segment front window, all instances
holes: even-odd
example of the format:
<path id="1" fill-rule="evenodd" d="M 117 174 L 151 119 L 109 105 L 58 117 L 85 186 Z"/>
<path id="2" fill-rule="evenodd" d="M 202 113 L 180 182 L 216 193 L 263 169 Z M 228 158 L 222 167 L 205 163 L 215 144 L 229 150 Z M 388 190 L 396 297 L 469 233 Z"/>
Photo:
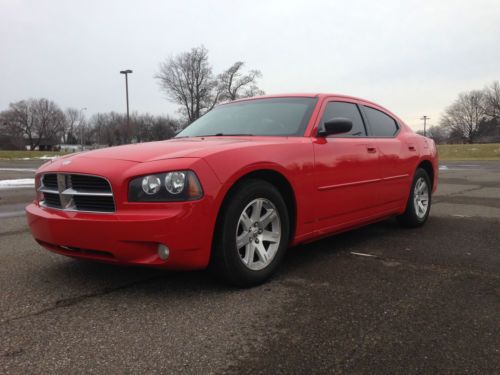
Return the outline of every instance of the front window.
<path id="1" fill-rule="evenodd" d="M 194 122 L 176 136 L 178 137 L 189 137 L 235 135 L 280 136 L 303 136 L 307 125 L 317 100 L 316 98 L 270 98 L 266 99 L 255 99 L 221 105 L 215 108 Z"/>

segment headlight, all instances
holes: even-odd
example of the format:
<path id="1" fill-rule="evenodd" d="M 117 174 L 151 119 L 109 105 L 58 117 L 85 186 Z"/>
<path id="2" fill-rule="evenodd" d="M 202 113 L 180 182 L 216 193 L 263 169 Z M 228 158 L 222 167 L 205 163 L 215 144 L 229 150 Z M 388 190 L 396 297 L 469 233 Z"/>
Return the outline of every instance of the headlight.
<path id="1" fill-rule="evenodd" d="M 165 179 L 165 186 L 168 192 L 174 195 L 176 195 L 180 193 L 184 190 L 186 179 L 186 173 L 184 172 L 170 172 L 166 174 Z"/>
<path id="2" fill-rule="evenodd" d="M 160 202 L 183 201 L 199 199 L 204 195 L 198 179 L 195 173 L 191 171 L 173 171 L 165 173 L 149 175 L 136 178 L 129 182 L 129 187 L 128 200 L 132 202 Z"/>
<path id="3" fill-rule="evenodd" d="M 161 187 L 161 181 L 159 177 L 152 175 L 154 176 L 147 176 L 142 178 L 142 183 L 141 181 L 142 189 L 147 195 L 153 195 L 159 192 Z"/>

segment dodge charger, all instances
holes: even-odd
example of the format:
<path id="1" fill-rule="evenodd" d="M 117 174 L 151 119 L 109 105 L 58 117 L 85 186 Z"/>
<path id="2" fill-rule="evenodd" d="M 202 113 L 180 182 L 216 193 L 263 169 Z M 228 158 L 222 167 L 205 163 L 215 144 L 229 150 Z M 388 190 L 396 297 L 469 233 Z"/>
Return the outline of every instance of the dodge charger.
<path id="1" fill-rule="evenodd" d="M 438 177 L 437 152 L 433 140 L 416 134 L 396 115 L 372 102 L 344 95 L 324 94 L 294 94 L 243 99 L 220 105 L 195 121 L 171 140 L 121 146 L 68 155 L 44 164 L 37 170 L 35 179 L 36 197 L 26 208 L 28 224 L 35 240 L 46 249 L 70 257 L 118 264 L 150 266 L 168 269 L 209 269 L 229 283 L 239 286 L 252 286 L 263 282 L 274 273 L 282 260 L 287 248 L 394 216 L 403 226 L 416 227 L 425 224 L 430 211 L 432 194 L 436 189 Z"/>

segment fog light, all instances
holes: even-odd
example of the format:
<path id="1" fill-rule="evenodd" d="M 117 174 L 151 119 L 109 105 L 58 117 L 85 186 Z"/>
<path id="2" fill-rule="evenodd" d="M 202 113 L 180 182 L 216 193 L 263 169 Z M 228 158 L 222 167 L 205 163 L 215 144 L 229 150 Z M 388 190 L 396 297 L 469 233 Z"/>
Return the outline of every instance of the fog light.
<path id="1" fill-rule="evenodd" d="M 158 247 L 158 254 L 159 258 L 163 260 L 167 260 L 169 256 L 170 251 L 168 247 L 167 246 L 163 244 L 159 244 Z"/>

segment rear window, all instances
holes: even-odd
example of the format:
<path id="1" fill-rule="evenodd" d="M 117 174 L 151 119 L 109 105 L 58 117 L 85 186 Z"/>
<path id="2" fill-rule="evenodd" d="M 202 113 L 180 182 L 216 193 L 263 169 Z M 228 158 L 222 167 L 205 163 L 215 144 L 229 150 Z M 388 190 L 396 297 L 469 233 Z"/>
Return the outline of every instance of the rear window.
<path id="1" fill-rule="evenodd" d="M 369 123 L 371 127 L 372 132 L 374 136 L 385 137 L 393 137 L 397 132 L 399 128 L 396 122 L 393 118 L 378 110 L 370 107 L 364 106 L 364 111 Z"/>

